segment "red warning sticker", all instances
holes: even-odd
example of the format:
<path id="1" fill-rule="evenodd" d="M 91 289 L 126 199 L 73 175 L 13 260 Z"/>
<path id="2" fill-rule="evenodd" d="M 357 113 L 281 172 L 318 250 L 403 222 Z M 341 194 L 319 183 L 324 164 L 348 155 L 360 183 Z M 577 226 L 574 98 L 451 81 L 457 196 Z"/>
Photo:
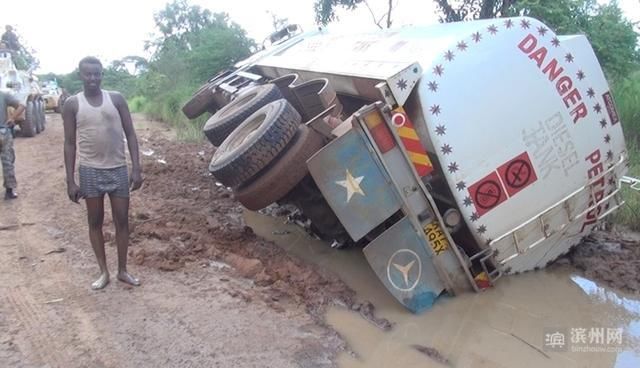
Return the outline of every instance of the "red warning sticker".
<path id="1" fill-rule="evenodd" d="M 481 216 L 505 201 L 506 201 L 507 197 L 504 191 L 497 173 L 494 171 L 469 187 L 469 192 L 475 206 L 477 215 Z"/>
<path id="2" fill-rule="evenodd" d="M 538 179 L 528 154 L 526 151 L 513 159 L 500 166 L 497 170 L 500 177 L 509 197 L 513 196 L 533 183 Z"/>

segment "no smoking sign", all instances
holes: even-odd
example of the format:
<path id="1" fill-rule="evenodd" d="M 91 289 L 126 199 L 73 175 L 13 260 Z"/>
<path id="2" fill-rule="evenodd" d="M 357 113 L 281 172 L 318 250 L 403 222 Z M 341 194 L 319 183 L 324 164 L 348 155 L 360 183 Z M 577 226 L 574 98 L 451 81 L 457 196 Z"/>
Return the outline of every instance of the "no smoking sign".
<path id="1" fill-rule="evenodd" d="M 528 155 L 526 151 L 511 160 L 505 163 L 492 172 L 469 187 L 469 192 L 478 216 L 481 216 L 493 209 L 533 183 L 537 180 L 537 175 Z"/>

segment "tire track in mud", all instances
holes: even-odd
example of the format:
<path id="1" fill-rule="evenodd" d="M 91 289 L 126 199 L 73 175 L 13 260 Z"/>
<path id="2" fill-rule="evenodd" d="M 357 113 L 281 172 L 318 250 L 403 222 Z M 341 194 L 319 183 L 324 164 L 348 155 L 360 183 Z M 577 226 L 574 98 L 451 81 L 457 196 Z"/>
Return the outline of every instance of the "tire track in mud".
<path id="1" fill-rule="evenodd" d="M 25 334 L 25 339 L 29 344 L 31 349 L 35 354 L 39 362 L 54 367 L 67 367 L 71 365 L 72 360 L 65 349 L 54 336 L 48 333 L 49 328 L 42 328 L 48 324 L 48 319 L 44 311 L 33 298 L 26 288 L 22 287 L 7 290 L 5 300 L 12 316 L 17 319 L 22 324 L 23 329 L 19 334 Z"/>

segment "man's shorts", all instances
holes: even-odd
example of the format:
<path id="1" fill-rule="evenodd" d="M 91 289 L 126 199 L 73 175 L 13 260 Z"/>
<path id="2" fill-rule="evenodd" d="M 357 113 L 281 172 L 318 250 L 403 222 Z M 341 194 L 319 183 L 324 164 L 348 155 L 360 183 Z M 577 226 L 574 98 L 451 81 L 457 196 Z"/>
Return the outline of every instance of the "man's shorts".
<path id="1" fill-rule="evenodd" d="M 129 198 L 129 187 L 128 170 L 127 166 L 107 169 L 100 169 L 83 166 L 79 166 L 79 172 L 80 186 L 81 192 L 85 198 L 97 198 L 107 194 L 117 197 Z"/>

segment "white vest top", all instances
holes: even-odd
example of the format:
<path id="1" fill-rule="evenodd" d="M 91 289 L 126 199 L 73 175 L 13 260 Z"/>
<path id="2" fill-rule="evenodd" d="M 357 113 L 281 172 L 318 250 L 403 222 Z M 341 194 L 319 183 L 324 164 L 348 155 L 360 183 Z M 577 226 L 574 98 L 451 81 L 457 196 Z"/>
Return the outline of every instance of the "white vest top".
<path id="1" fill-rule="evenodd" d="M 89 104 L 83 92 L 77 93 L 78 111 L 76 115 L 76 120 L 78 151 L 78 160 L 80 165 L 94 168 L 105 169 L 126 166 L 125 145 L 125 138 L 120 115 L 113 103 L 108 91 L 102 90 L 103 100 L 101 106 L 95 107 Z"/>

